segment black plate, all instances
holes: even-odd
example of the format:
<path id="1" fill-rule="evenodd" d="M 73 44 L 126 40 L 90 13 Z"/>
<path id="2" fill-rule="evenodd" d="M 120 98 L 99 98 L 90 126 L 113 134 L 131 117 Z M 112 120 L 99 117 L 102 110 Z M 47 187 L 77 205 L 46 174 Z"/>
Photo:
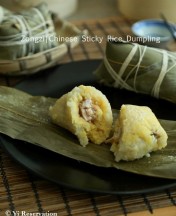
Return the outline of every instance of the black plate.
<path id="1" fill-rule="evenodd" d="M 176 181 L 138 175 L 125 172 L 112 168 L 102 168 L 91 165 L 71 159 L 30 144 L 25 145 L 25 149 L 22 141 L 15 140 L 3 135 L 0 138 L 2 147 L 16 160 L 34 173 L 44 178 L 64 186 L 85 191 L 116 194 L 130 194 L 154 192 L 170 188 L 176 186 Z M 23 90 L 34 95 L 42 95 L 54 97 L 58 97 L 67 92 L 77 85 L 81 84 L 94 86 L 102 91 L 109 99 L 113 108 L 119 108 L 124 103 L 143 105 L 147 105 L 151 107 L 159 118 L 172 119 L 175 113 L 176 106 L 168 102 L 154 99 L 150 97 L 126 91 L 102 86 L 98 84 L 95 77 L 92 72 L 97 68 L 100 63 L 99 59 L 93 61 L 83 61 L 71 63 L 46 70 L 40 74 L 35 75 L 26 79 L 15 87 L 22 90 Z"/>

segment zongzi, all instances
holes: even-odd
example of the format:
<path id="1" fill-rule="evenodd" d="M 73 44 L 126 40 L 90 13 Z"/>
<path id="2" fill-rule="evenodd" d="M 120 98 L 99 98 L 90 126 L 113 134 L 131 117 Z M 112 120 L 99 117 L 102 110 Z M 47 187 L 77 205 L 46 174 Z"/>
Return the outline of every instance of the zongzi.
<path id="1" fill-rule="evenodd" d="M 106 48 L 106 53 L 102 62 L 95 72 L 96 75 L 101 83 L 113 87 L 133 91 L 137 93 L 148 94 L 154 97 L 164 99 L 176 103 L 176 78 L 175 74 L 176 68 L 176 53 L 156 48 L 149 47 L 141 45 L 134 43 L 125 42 L 120 42 L 115 43 L 111 42 L 108 42 Z"/>
<path id="2" fill-rule="evenodd" d="M 167 146 L 167 135 L 165 131 L 162 127 L 157 119 L 154 114 L 149 107 L 144 106 L 126 105 L 122 105 L 119 116 L 115 124 L 115 129 L 113 137 L 108 141 L 112 143 L 111 150 L 113 153 L 114 151 L 115 159 L 117 162 L 121 160 L 130 161 L 141 158 L 144 156 L 150 156 L 150 152 L 159 150 Z"/>
<path id="3" fill-rule="evenodd" d="M 4 17 L 1 23 L 0 28 L 0 59 L 10 59 L 14 60 L 23 57 L 33 55 L 33 54 L 47 50 L 57 46 L 58 44 L 57 40 L 54 39 L 56 35 L 52 18 L 47 6 L 45 3 L 41 3 L 41 4 L 33 8 L 19 12 L 10 14 L 8 16 Z"/>
<path id="4" fill-rule="evenodd" d="M 77 136 L 81 145 L 84 146 L 88 145 L 89 140 L 96 144 L 100 144 L 105 141 L 108 137 L 111 130 L 113 118 L 112 117 L 112 112 L 110 104 L 104 94 L 95 88 L 91 86 L 86 86 L 80 85 L 79 87 L 75 87 L 74 89 L 57 100 L 54 106 L 50 107 L 49 113 L 53 122 L 66 129 L 67 129 Z"/>

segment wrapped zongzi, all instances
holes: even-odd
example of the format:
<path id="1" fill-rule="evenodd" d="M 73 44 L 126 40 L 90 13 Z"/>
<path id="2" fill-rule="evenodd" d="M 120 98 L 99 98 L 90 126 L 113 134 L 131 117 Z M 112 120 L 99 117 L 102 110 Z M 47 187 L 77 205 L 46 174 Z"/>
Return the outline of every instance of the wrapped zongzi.
<path id="1" fill-rule="evenodd" d="M 99 80 L 106 85 L 115 87 L 125 89 L 139 93 L 148 94 L 154 96 L 154 97 L 164 99 L 176 103 L 176 53 L 156 48 L 149 47 L 137 44 L 138 43 L 116 42 L 107 42 L 106 53 L 103 61 L 99 68 L 95 72 L 95 73 Z"/>
<path id="2" fill-rule="evenodd" d="M 9 15 L 5 17 L 2 21 L 0 25 L 0 59 L 11 59 L 13 60 L 22 57 L 28 56 L 57 46 L 58 44 L 57 40 L 55 40 L 55 31 L 51 15 L 46 4 L 42 3 L 36 7 Z"/>

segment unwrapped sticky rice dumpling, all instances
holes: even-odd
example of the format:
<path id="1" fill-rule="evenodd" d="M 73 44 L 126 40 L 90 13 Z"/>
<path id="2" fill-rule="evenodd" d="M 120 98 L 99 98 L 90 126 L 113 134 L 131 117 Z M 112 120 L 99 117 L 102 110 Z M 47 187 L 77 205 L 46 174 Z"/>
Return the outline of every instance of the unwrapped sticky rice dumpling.
<path id="1" fill-rule="evenodd" d="M 150 156 L 150 152 L 162 149 L 162 148 L 166 147 L 167 143 L 167 135 L 165 131 L 162 127 L 157 119 L 154 114 L 149 107 L 142 106 L 128 105 L 122 105 L 119 117 L 115 123 L 115 131 L 113 136 L 110 140 L 111 144 L 112 142 L 111 151 L 114 153 L 115 159 L 117 162 L 121 160 L 130 161 L 141 158 L 144 156 Z"/>
<path id="2" fill-rule="evenodd" d="M 54 106 L 50 107 L 49 114 L 53 122 L 58 125 L 68 130 L 77 136 L 81 145 L 85 147 L 88 143 L 90 141 L 96 144 L 100 144 L 105 141 L 108 137 L 111 130 L 113 118 L 112 117 L 112 112 L 110 104 L 104 94 L 95 88 L 91 86 L 86 86 L 80 85 L 79 87 L 75 87 L 74 89 L 57 100 Z"/>

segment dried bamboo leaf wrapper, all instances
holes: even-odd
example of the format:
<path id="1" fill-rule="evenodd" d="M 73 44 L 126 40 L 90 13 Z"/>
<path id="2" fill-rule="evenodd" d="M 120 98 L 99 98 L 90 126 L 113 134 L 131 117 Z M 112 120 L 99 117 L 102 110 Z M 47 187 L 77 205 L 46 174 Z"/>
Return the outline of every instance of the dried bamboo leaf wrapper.
<path id="1" fill-rule="evenodd" d="M 21 140 L 26 141 L 50 150 L 61 154 L 65 156 L 89 163 L 91 164 L 95 164 L 99 166 L 106 166 L 110 167 L 113 161 L 113 157 L 111 158 L 112 155 L 106 146 L 101 147 L 101 157 L 94 153 L 100 151 L 96 144 L 91 144 L 91 147 L 83 148 L 85 147 L 80 146 L 79 142 L 75 136 L 63 129 L 51 123 L 48 112 L 50 106 L 54 105 L 57 99 L 50 98 L 46 98 L 42 96 L 32 96 L 21 91 L 12 88 L 6 87 L 0 87 L 0 126 L 1 124 L 0 132 L 9 136 L 12 138 Z"/>
<path id="2" fill-rule="evenodd" d="M 164 99 L 176 103 L 176 53 L 175 53 L 160 49 L 148 47 L 133 43 L 119 42 L 117 43 L 107 42 L 106 53 L 103 61 L 99 68 L 95 72 L 95 73 L 100 81 L 106 85 L 115 87 L 116 88 L 121 88 L 140 93 L 152 95 L 154 97 Z"/>
<path id="3" fill-rule="evenodd" d="M 79 145 L 79 142 L 76 137 L 66 130 L 51 123 L 48 112 L 50 106 L 54 105 L 57 99 L 42 97 L 44 96 L 32 96 L 16 89 L 0 86 L 0 132 L 18 140 L 27 141 L 27 142 L 41 147 L 76 160 L 103 167 L 114 167 L 123 170 L 144 175 L 161 177 L 165 178 L 176 179 L 176 122 L 162 120 L 160 121 L 169 136 L 167 147 L 161 151 L 153 153 L 150 158 L 145 157 L 139 160 L 128 162 L 115 162 L 113 154 L 110 151 L 110 146 L 106 144 L 100 145 L 89 143 L 89 145 L 85 148 Z M 118 111 L 113 110 L 114 114 L 117 115 Z M 19 145 L 23 144 L 26 148 L 25 143 L 19 143 Z"/>
<path id="4" fill-rule="evenodd" d="M 12 60 L 23 57 L 27 56 L 50 49 L 57 46 L 58 44 L 57 40 L 53 40 L 56 35 L 54 25 L 52 20 L 51 15 L 46 4 L 43 3 L 38 6 L 34 8 L 14 14 L 7 16 L 2 22 L 0 26 L 0 48 L 1 50 L 0 55 L 0 59 L 12 59 Z"/>

